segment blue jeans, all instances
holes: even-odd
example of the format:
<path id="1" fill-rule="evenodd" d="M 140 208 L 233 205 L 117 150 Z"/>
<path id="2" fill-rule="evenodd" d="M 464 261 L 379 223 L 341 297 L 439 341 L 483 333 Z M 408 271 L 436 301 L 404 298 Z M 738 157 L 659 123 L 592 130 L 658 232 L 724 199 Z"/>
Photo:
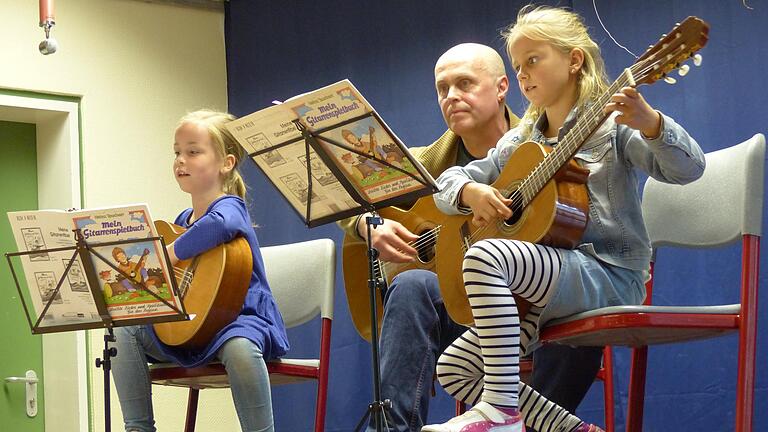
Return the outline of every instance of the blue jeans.
<path id="1" fill-rule="evenodd" d="M 151 432 L 156 431 L 151 400 L 151 386 L 146 356 L 158 361 L 169 361 L 157 348 L 144 325 L 115 328 L 117 355 L 112 361 L 112 372 L 124 419 L 126 431 Z M 233 399 L 241 427 L 243 431 L 274 432 L 274 427 L 268 371 L 261 352 L 255 344 L 247 339 L 238 337 L 228 340 L 216 355 L 224 365 L 230 380 Z"/>
<path id="2" fill-rule="evenodd" d="M 452 321 L 449 317 L 441 296 L 436 275 L 432 272 L 421 270 L 410 270 L 397 275 L 386 292 L 380 342 L 382 398 L 391 400 L 393 405 L 390 411 L 390 426 L 393 431 L 419 431 L 426 421 L 437 358 L 466 328 Z M 591 385 L 601 364 L 602 348 L 587 347 L 577 348 L 555 345 L 545 345 L 534 351 L 535 366 L 531 386 L 544 396 L 572 412 L 576 409 Z M 375 430 L 372 422 L 368 430 Z"/>

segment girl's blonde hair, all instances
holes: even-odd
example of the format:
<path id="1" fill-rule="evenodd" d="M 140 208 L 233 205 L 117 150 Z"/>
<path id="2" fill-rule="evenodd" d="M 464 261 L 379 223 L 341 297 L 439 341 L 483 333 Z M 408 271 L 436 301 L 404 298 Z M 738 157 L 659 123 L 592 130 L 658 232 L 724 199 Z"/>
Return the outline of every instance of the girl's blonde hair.
<path id="1" fill-rule="evenodd" d="M 228 155 L 233 155 L 236 160 L 234 168 L 224 175 L 223 182 L 223 189 L 225 193 L 238 196 L 244 199 L 246 192 L 246 186 L 237 168 L 244 156 L 244 151 L 238 144 L 233 135 L 223 126 L 227 123 L 237 118 L 228 113 L 203 109 L 189 113 L 179 120 L 179 126 L 186 123 L 194 124 L 205 128 L 211 138 L 212 143 L 217 156 L 223 159 Z"/>
<path id="2" fill-rule="evenodd" d="M 577 76 L 577 100 L 576 105 L 581 112 L 587 102 L 595 99 L 608 90 L 608 81 L 599 46 L 591 39 L 581 17 L 575 13 L 564 9 L 547 6 L 541 6 L 527 5 L 519 11 L 516 21 L 505 29 L 502 33 L 505 42 L 508 55 L 512 59 L 510 48 L 515 39 L 522 36 L 532 40 L 547 42 L 564 53 L 569 54 L 573 49 L 578 48 L 584 53 L 584 60 Z M 543 108 L 529 104 L 522 119 L 521 123 L 525 135 L 530 133 L 534 123 L 544 112 Z"/>

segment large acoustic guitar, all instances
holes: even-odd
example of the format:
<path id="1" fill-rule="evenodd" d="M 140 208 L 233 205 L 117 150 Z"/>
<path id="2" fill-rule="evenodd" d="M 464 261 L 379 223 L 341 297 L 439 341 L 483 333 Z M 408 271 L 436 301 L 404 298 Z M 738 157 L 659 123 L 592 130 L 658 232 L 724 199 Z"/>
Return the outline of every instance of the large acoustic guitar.
<path id="1" fill-rule="evenodd" d="M 154 324 L 154 329 L 159 339 L 165 344 L 190 349 L 204 348 L 218 331 L 235 319 L 241 311 L 249 285 L 253 267 L 252 253 L 246 238 L 238 237 L 233 240 L 211 249 L 196 257 L 178 262 L 174 270 L 181 298 L 188 315 L 195 315 L 192 320 Z M 182 227 L 162 221 L 154 221 L 159 235 L 163 236 L 166 244 L 172 243 L 186 230 Z"/>
<path id="2" fill-rule="evenodd" d="M 577 164 L 572 158 L 587 139 L 608 118 L 603 109 L 612 95 L 625 86 L 635 87 L 641 84 L 650 84 L 664 77 L 707 43 L 708 25 L 698 18 L 688 17 L 641 56 L 631 67 L 626 69 L 580 118 L 554 149 L 532 142 L 525 142 L 517 148 L 492 186 L 512 201 L 512 217 L 505 220 L 497 220 L 483 227 L 473 226 L 471 215 L 452 216 L 445 219 L 437 242 L 436 253 L 439 258 L 436 270 L 446 307 L 452 320 L 469 326 L 473 320 L 462 277 L 462 260 L 468 248 L 478 241 L 490 238 L 516 239 L 563 248 L 577 247 L 588 221 L 588 193 L 586 186 L 588 171 Z"/>
<path id="3" fill-rule="evenodd" d="M 399 273 L 412 269 L 435 270 L 435 246 L 441 227 L 441 221 L 448 216 L 437 210 L 432 196 L 421 197 L 407 212 L 392 206 L 378 211 L 383 218 L 398 221 L 410 231 L 420 237 L 409 244 L 418 251 L 417 261 L 401 264 L 378 260 L 374 266 L 375 277 L 381 277 L 388 283 Z M 367 283 L 369 277 L 366 241 L 347 235 L 345 235 L 343 247 L 343 268 L 346 293 L 351 316 L 356 329 L 364 339 L 371 341 L 371 324 L 369 291 Z M 381 297 L 377 295 L 377 325 L 380 325 L 383 310 Z"/>

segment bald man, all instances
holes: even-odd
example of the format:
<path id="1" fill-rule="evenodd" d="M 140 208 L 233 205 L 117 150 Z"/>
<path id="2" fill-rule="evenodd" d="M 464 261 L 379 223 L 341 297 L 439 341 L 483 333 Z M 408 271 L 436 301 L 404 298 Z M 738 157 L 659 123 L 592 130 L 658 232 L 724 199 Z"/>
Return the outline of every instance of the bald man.
<path id="1" fill-rule="evenodd" d="M 408 270 L 395 277 L 385 295 L 380 344 L 382 397 L 392 401 L 390 429 L 396 431 L 419 431 L 426 422 L 437 357 L 467 328 L 451 321 L 441 297 L 436 274 L 423 270 Z M 520 121 L 505 105 L 509 82 L 501 56 L 492 48 L 481 44 L 465 43 L 453 47 L 440 56 L 435 65 L 435 86 L 438 102 L 448 130 L 431 145 L 408 149 L 435 178 L 452 165 L 463 166 L 476 159 L 483 158 L 505 133 Z M 550 399 L 573 411 L 586 393 L 600 365 L 601 353 L 600 349 L 574 350 L 555 346 L 537 350 L 533 386 Z M 371 231 L 371 243 L 379 252 L 381 261 L 408 262 L 415 258 L 417 251 L 407 244 L 419 238 L 396 221 L 385 219 L 384 224 Z M 360 216 L 338 222 L 347 234 L 363 239 L 366 227 L 364 217 Z M 574 386 L 573 369 L 579 378 Z"/>

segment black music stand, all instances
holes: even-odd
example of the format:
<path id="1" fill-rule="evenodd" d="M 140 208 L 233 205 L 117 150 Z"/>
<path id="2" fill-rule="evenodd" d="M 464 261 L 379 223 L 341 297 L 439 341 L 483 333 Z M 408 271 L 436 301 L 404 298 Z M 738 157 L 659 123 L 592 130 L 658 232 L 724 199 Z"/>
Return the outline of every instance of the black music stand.
<path id="1" fill-rule="evenodd" d="M 376 295 L 382 296 L 386 289 L 386 283 L 382 277 L 377 277 L 374 268 L 378 258 L 378 251 L 370 246 L 371 230 L 382 224 L 383 220 L 375 213 L 377 209 L 414 201 L 419 197 L 434 194 L 438 189 L 430 175 L 396 138 L 376 112 L 359 115 L 325 128 L 310 130 L 297 118 L 291 121 L 302 136 L 265 147 L 249 155 L 266 176 L 290 204 L 292 200 L 285 188 L 280 186 L 275 174 L 256 158 L 293 145 L 303 146 L 303 156 L 306 161 L 305 182 L 306 188 L 304 195 L 306 203 L 303 213 L 293 206 L 306 225 L 310 228 L 365 213 L 371 213 L 366 219 L 367 232 L 369 277 L 368 282 L 370 301 L 372 366 L 373 374 L 373 401 L 355 428 L 358 432 L 370 415 L 373 419 L 377 432 L 381 432 L 387 421 L 387 409 L 391 408 L 391 401 L 382 399 L 381 392 Z M 395 188 L 384 199 L 373 201 L 367 197 L 360 185 L 350 173 L 344 170 L 334 149 L 357 155 L 360 160 L 369 160 L 378 165 L 383 169 L 388 168 L 394 173 L 400 173 L 407 182 L 411 182 L 410 187 L 400 191 Z M 413 169 L 409 170 L 374 154 L 361 151 L 351 146 L 340 142 L 329 135 L 338 136 L 339 130 L 358 122 L 366 122 L 384 130 L 388 136 L 398 147 L 398 151 Z M 327 169 L 356 204 L 350 207 L 348 200 L 340 211 L 313 217 L 312 205 L 315 198 L 313 184 L 317 180 L 310 162 L 313 155 L 317 155 Z M 417 188 L 413 188 L 413 183 L 418 184 Z"/>
<path id="2" fill-rule="evenodd" d="M 190 320 L 181 301 L 178 307 L 170 303 L 148 288 L 144 282 L 136 282 L 131 275 L 124 272 L 99 253 L 95 247 L 114 246 L 142 242 L 159 241 L 162 248 L 166 268 L 172 269 L 163 238 L 159 237 L 138 238 L 129 240 L 95 243 L 87 243 L 80 229 L 74 229 L 76 244 L 72 246 L 11 253 L 5 254 L 31 330 L 33 334 L 40 334 L 102 328 L 106 328 L 107 332 L 104 336 L 104 347 L 101 358 L 96 359 L 96 367 L 102 367 L 104 380 L 105 432 L 111 432 L 110 374 L 111 368 L 111 357 L 117 356 L 117 349 L 108 344 L 115 341 L 113 327 L 150 324 L 175 321 Z M 113 320 L 108 310 L 93 263 L 93 259 L 99 259 L 107 264 L 133 284 L 143 289 L 176 313 L 159 316 Z M 31 314 L 13 264 L 12 258 L 30 255 L 70 251 L 74 251 L 65 269 L 40 314 L 33 323 Z M 78 257 L 83 266 L 82 270 L 98 313 L 98 317 L 94 317 L 89 321 L 58 325 L 42 325 L 49 309 L 56 299 L 63 284 Z M 175 296 L 179 299 L 179 292 L 175 277 L 171 273 L 167 279 Z M 30 287 L 33 281 L 27 281 Z M 89 318 L 82 314 L 84 319 Z"/>

